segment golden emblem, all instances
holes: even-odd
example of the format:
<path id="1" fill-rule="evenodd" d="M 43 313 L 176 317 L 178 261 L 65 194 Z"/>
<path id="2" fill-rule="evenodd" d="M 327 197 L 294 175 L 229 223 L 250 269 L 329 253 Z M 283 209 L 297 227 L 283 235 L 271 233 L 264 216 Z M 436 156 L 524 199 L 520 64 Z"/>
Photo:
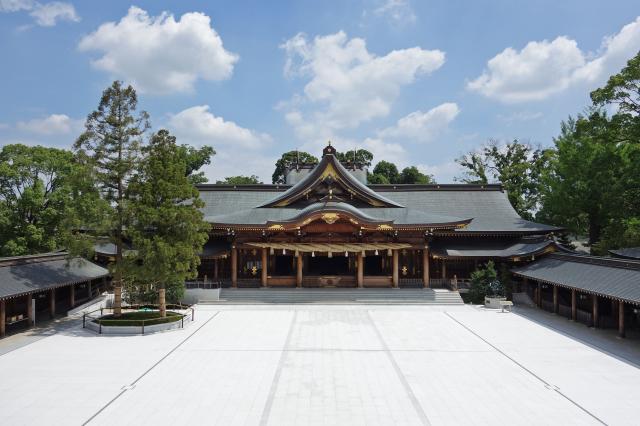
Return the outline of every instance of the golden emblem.
<path id="1" fill-rule="evenodd" d="M 254 265 L 251 269 L 251 273 L 253 276 L 257 275 L 257 267 L 255 266 Z"/>
<path id="2" fill-rule="evenodd" d="M 406 266 L 403 266 L 401 270 L 402 271 L 402 275 L 405 276 L 407 275 L 408 270 Z"/>
<path id="3" fill-rule="evenodd" d="M 336 213 L 325 213 L 320 217 L 328 224 L 333 224 L 339 219 L 339 215 Z"/>
<path id="4" fill-rule="evenodd" d="M 393 227 L 389 225 L 385 224 L 382 224 L 377 226 L 377 230 L 382 231 L 386 231 L 393 230 Z"/>

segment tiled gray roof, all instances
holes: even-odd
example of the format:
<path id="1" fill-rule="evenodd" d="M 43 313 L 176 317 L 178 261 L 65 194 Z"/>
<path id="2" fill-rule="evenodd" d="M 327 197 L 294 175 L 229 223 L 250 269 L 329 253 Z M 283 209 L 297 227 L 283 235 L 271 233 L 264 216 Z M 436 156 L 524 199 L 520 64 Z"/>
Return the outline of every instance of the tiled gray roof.
<path id="1" fill-rule="evenodd" d="M 511 270 L 517 275 L 545 282 L 551 283 L 629 302 L 640 304 L 640 262 L 590 256 L 562 254 L 551 254 L 527 265 Z"/>
<path id="2" fill-rule="evenodd" d="M 81 258 L 66 259 L 60 255 L 51 257 L 51 261 L 46 259 L 20 264 L 20 263 L 4 266 L 0 264 L 0 299 L 26 294 L 36 291 L 52 288 L 102 277 L 108 275 L 108 270 Z"/>
<path id="3" fill-rule="evenodd" d="M 431 251 L 434 256 L 441 257 L 468 257 L 472 258 L 476 257 L 481 258 L 508 258 L 534 255 L 543 251 L 554 244 L 552 240 L 530 239 L 523 239 L 515 241 L 489 241 L 483 240 L 481 245 L 468 242 L 464 243 L 454 242 L 437 242 L 431 247 Z"/>
<path id="4" fill-rule="evenodd" d="M 558 230 L 557 227 L 531 222 L 520 218 L 508 201 L 506 193 L 500 190 L 500 186 L 490 186 L 484 189 L 469 185 L 416 186 L 397 186 L 382 185 L 370 187 L 381 195 L 402 205 L 407 208 L 360 208 L 362 212 L 382 220 L 395 220 L 397 224 L 415 223 L 419 221 L 437 220 L 437 218 L 473 219 L 467 228 L 455 232 L 545 233 Z M 289 186 L 258 185 L 243 187 L 204 185 L 200 188 L 200 195 L 205 204 L 203 211 L 206 219 L 210 221 L 219 216 L 231 217 L 237 214 L 237 223 L 264 223 L 268 220 L 279 220 L 294 215 L 298 209 L 278 208 L 254 208 L 274 198 L 274 192 L 287 190 Z"/>
<path id="5" fill-rule="evenodd" d="M 635 259 L 640 260 L 640 247 L 634 247 L 632 248 L 624 248 L 616 250 L 609 250 L 609 254 L 610 252 L 614 257 L 630 259 Z"/>

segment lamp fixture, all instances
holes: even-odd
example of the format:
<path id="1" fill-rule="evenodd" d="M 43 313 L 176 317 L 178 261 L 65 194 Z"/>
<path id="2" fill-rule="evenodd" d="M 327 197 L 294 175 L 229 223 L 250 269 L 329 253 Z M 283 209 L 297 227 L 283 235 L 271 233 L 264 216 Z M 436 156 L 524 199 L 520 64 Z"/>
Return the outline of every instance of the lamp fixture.
<path id="1" fill-rule="evenodd" d="M 286 255 L 286 249 L 283 249 L 282 252 L 283 255 Z"/>
<path id="2" fill-rule="evenodd" d="M 313 250 L 311 253 L 311 257 L 315 257 L 315 253 Z"/>
<path id="3" fill-rule="evenodd" d="M 389 249 L 387 251 L 387 256 L 392 256 L 392 251 L 393 250 Z"/>
<path id="4" fill-rule="evenodd" d="M 328 253 L 328 258 L 332 258 L 332 253 L 330 250 Z"/>
<path id="5" fill-rule="evenodd" d="M 274 255 L 274 249 L 272 246 L 270 249 L 270 255 Z"/>
<path id="6" fill-rule="evenodd" d="M 348 257 L 348 251 L 345 251 L 345 257 Z"/>
<path id="7" fill-rule="evenodd" d="M 379 253 L 377 249 L 376 248 L 374 255 L 377 256 L 379 255 Z"/>

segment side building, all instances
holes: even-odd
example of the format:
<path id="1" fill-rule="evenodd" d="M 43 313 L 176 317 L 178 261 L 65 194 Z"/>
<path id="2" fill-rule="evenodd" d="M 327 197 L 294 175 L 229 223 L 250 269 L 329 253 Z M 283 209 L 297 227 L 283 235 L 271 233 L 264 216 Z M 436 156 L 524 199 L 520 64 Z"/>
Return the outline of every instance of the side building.
<path id="1" fill-rule="evenodd" d="M 210 239 L 203 249 L 199 279 L 218 282 L 227 287 L 461 287 L 466 285 L 472 271 L 482 262 L 493 260 L 511 267 L 557 249 L 551 235 L 560 228 L 524 220 L 512 208 L 501 185 L 368 185 L 362 167 L 343 165 L 336 157 L 335 147 L 328 145 L 318 165 L 291 165 L 287 185 L 198 185 L 204 205 L 205 218 L 212 226 Z"/>

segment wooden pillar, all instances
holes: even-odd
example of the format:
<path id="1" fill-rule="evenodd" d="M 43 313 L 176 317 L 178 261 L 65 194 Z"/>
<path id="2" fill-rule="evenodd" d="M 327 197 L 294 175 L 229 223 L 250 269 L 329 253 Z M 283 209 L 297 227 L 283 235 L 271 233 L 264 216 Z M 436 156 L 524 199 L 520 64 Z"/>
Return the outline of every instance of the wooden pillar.
<path id="1" fill-rule="evenodd" d="M 625 337 L 625 306 L 623 301 L 619 301 L 618 304 L 618 333 L 619 337 Z"/>
<path id="2" fill-rule="evenodd" d="M 0 300 L 0 338 L 5 336 L 6 332 L 6 301 L 4 300 Z"/>
<path id="3" fill-rule="evenodd" d="M 232 247 L 231 252 L 231 281 L 232 287 L 237 287 L 237 249 L 236 247 Z"/>
<path id="4" fill-rule="evenodd" d="M 558 291 L 558 287 L 554 285 L 553 288 L 553 310 L 556 315 L 559 311 L 559 306 Z"/>
<path id="5" fill-rule="evenodd" d="M 446 279 L 446 263 L 444 257 L 442 260 L 442 279 Z"/>
<path id="6" fill-rule="evenodd" d="M 55 289 L 51 289 L 50 292 L 49 299 L 50 297 L 50 317 L 53 319 L 55 316 L 56 311 L 55 304 Z"/>
<path id="7" fill-rule="evenodd" d="M 91 301 L 92 297 L 92 282 L 90 279 L 87 283 L 88 295 L 88 296 Z"/>
<path id="8" fill-rule="evenodd" d="M 571 318 L 574 322 L 577 318 L 577 297 L 576 290 L 572 288 L 571 293 Z"/>
<path id="9" fill-rule="evenodd" d="M 296 286 L 298 287 L 302 287 L 303 273 L 303 256 L 302 252 L 299 252 L 297 257 L 296 270 Z"/>
<path id="10" fill-rule="evenodd" d="M 363 253 L 358 251 L 357 256 L 357 286 L 361 288 L 363 287 L 364 277 L 364 268 Z"/>
<path id="11" fill-rule="evenodd" d="M 592 294 L 592 315 L 593 327 L 597 329 L 599 322 L 599 307 L 598 305 L 599 301 L 598 296 L 594 294 L 593 296 Z"/>
<path id="12" fill-rule="evenodd" d="M 399 254 L 397 249 L 395 249 L 392 253 L 392 286 L 396 289 L 399 285 Z"/>
<path id="13" fill-rule="evenodd" d="M 213 278 L 216 282 L 218 280 L 219 274 L 219 259 L 217 258 L 214 259 L 214 265 Z"/>
<path id="14" fill-rule="evenodd" d="M 35 312 L 34 313 L 32 307 L 32 303 L 33 297 L 32 299 L 32 294 L 29 294 L 26 296 L 27 300 L 27 309 L 28 325 L 31 326 L 34 324 Z"/>
<path id="15" fill-rule="evenodd" d="M 537 285 L 537 306 L 540 308 L 542 308 L 542 287 L 541 282 L 538 282 Z"/>
<path id="16" fill-rule="evenodd" d="M 426 288 L 430 287 L 429 286 L 429 277 L 430 273 L 429 268 L 429 248 L 425 246 L 424 250 L 423 251 L 423 286 Z"/>
<path id="17" fill-rule="evenodd" d="M 262 287 L 267 287 L 268 267 L 268 253 L 267 248 L 262 248 L 261 259 L 262 266 L 261 277 L 261 283 Z"/>
<path id="18" fill-rule="evenodd" d="M 73 283 L 70 287 L 70 306 L 72 309 L 75 305 L 75 286 Z"/>
<path id="19" fill-rule="evenodd" d="M 107 287 L 107 277 L 105 276 L 103 277 L 102 278 L 102 285 L 101 292 L 102 292 L 106 291 Z"/>

